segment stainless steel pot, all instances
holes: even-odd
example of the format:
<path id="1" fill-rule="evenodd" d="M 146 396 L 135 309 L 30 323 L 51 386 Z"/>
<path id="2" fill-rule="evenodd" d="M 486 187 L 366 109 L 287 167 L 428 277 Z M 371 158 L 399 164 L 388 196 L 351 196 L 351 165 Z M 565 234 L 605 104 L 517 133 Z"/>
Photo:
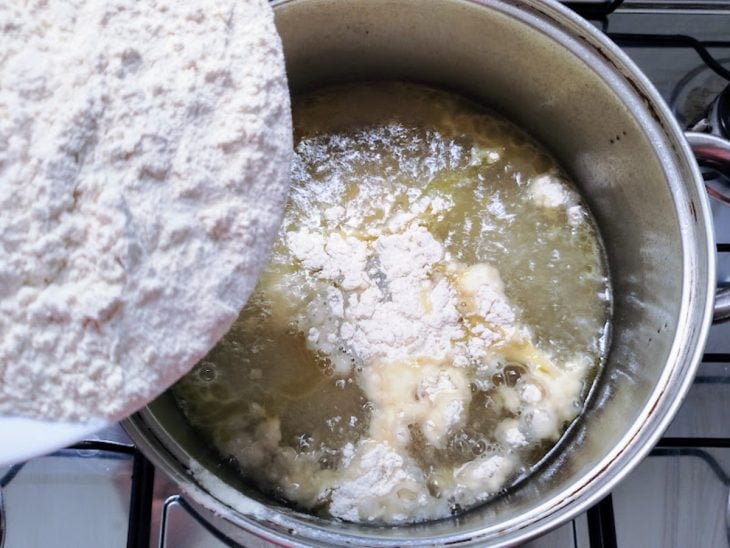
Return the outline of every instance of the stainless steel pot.
<path id="1" fill-rule="evenodd" d="M 147 456 L 179 483 L 213 523 L 235 539 L 240 527 L 282 544 L 323 545 L 514 544 L 546 531 L 581 512 L 602 498 L 648 453 L 674 415 L 692 381 L 712 318 L 715 276 L 713 233 L 708 202 L 689 142 L 701 156 L 730 163 L 729 143 L 706 135 L 683 135 L 653 86 L 616 46 L 576 15 L 556 3 L 531 0 L 287 0 L 275 2 L 277 25 L 283 39 L 291 87 L 294 92 L 323 84 L 361 79 L 394 79 L 420 81 L 455 90 L 493 108 L 515 121 L 550 149 L 577 182 L 598 223 L 605 242 L 615 294 L 613 336 L 607 367 L 590 395 L 586 411 L 565 436 L 559 448 L 541 471 L 496 501 L 470 511 L 457 518 L 401 527 L 373 527 L 328 521 L 303 514 L 266 499 L 243 484 L 198 437 L 167 394 L 125 423 L 127 430 Z M 728 316 L 728 294 L 724 293 L 715 317 Z M 189 470 L 207 470 L 208 480 L 203 482 Z"/>

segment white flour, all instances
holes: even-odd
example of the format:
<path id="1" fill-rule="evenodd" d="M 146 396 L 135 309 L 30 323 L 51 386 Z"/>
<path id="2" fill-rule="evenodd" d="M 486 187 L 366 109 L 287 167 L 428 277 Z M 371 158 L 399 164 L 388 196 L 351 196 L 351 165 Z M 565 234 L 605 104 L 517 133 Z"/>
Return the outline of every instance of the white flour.
<path id="1" fill-rule="evenodd" d="M 384 443 L 376 443 L 367 441 L 360 443 L 356 459 L 347 465 L 348 475 L 332 484 L 330 495 L 330 513 L 342 519 L 355 522 L 360 521 L 362 516 L 368 516 L 371 521 L 392 515 L 395 521 L 403 521 L 419 507 L 428 505 L 428 494 L 422 472 L 408 458 Z M 409 500 L 408 509 L 404 507 L 398 496 L 393 496 L 396 486 L 403 497 L 407 494 Z"/>
<path id="2" fill-rule="evenodd" d="M 577 202 L 576 198 L 565 186 L 559 179 L 550 174 L 543 174 L 528 181 L 528 194 L 538 207 L 553 209 L 565 208 L 568 221 L 571 226 L 577 226 L 584 220 L 584 213 L 582 208 Z"/>
<path id="3" fill-rule="evenodd" d="M 443 518 L 492 497 L 530 469 L 579 411 L 583 385 L 596 357 L 590 346 L 602 327 L 602 305 L 595 296 L 600 283 L 583 284 L 580 272 L 590 274 L 599 257 L 574 248 L 590 228 L 583 212 L 577 228 L 566 222 L 571 204 L 583 211 L 577 196 L 553 170 L 533 165 L 534 148 L 522 147 L 511 129 L 490 117 L 463 111 L 443 95 L 408 86 L 371 84 L 321 92 L 295 107 L 296 144 L 290 202 L 269 265 L 252 299 L 233 328 L 200 366 L 175 387 L 175 396 L 189 419 L 223 456 L 235 458 L 243 475 L 263 490 L 317 513 L 349 521 L 391 524 Z M 569 308 L 562 306 L 565 299 L 549 301 L 550 315 L 534 314 L 565 282 L 573 289 Z M 590 327 L 564 346 L 558 341 L 572 321 L 563 322 L 561 316 Z M 587 288 L 584 301 L 596 302 L 598 308 L 572 316 L 580 287 Z M 342 129 L 351 112 L 358 125 L 365 119 L 373 125 Z M 399 118 L 411 108 L 417 110 L 412 127 Z M 384 109 L 391 112 L 383 123 L 368 117 Z M 455 138 L 448 127 L 459 121 Z M 566 259 L 552 258 L 559 249 Z"/>
<path id="4" fill-rule="evenodd" d="M 575 368 L 575 373 L 559 371 L 530 341 L 530 332 L 519 324 L 516 311 L 504 294 L 504 285 L 497 269 L 482 262 L 467 267 L 455 260 L 424 225 L 430 215 L 437 215 L 451 206 L 448 196 L 422 197 L 393 212 L 390 207 L 399 190 L 386 197 L 377 189 L 359 188 L 357 209 L 351 204 L 336 205 L 324 210 L 324 220 L 318 224 L 306 222 L 314 216 L 309 207 L 303 207 L 299 217 L 283 235 L 295 267 L 269 281 L 290 305 L 301 299 L 302 287 L 311 286 L 314 298 L 303 297 L 304 304 L 278 313 L 296 323 L 309 348 L 328 357 L 337 376 L 346 377 L 352 374 L 353 363 L 360 364 L 356 380 L 371 406 L 367 436 L 343 449 L 342 464 L 336 471 L 321 471 L 313 455 L 282 447 L 279 418 L 261 420 L 254 432 L 220 443 L 225 454 L 233 454 L 247 470 L 264 470 L 269 481 L 279 486 L 288 497 L 310 507 L 328 499 L 330 514 L 345 520 L 395 523 L 444 517 L 450 512 L 449 501 L 468 506 L 501 489 L 520 464 L 510 451 L 542 439 L 557 439 L 562 422 L 576 414 L 570 407 L 578 395 L 585 368 Z M 492 359 L 508 347 L 528 363 L 547 368 L 551 374 L 544 380 L 541 371 L 533 371 L 534 378 L 564 403 L 556 404 L 542 398 L 537 384 L 525 384 L 521 390 L 506 385 L 498 388 L 507 408 L 524 413 L 524 419 L 503 419 L 494 432 L 505 453 L 490 452 L 450 472 L 442 471 L 439 483 L 443 496 L 436 500 L 430 496 L 424 472 L 409 453 L 415 426 L 430 447 L 445 449 L 449 436 L 464 424 L 472 397 L 470 368 L 474 362 Z M 488 368 L 489 379 L 496 369 Z"/>
<path id="5" fill-rule="evenodd" d="M 270 7 L 264 0 L 215 0 L 201 5 L 175 1 L 53 1 L 45 2 L 6 2 L 0 5 L 0 370 L 0 414 L 81 420 L 99 416 L 114 420 L 137 409 L 190 369 L 228 329 L 254 286 L 281 217 L 289 177 L 291 144 L 291 121 L 282 54 Z"/>
<path id="6" fill-rule="evenodd" d="M 325 310 L 317 300 L 311 303 L 307 316 L 314 318 L 327 318 L 327 325 L 310 327 L 304 317 L 301 328 L 310 334 L 310 341 L 314 347 L 335 356 L 334 362 L 341 373 L 350 369 L 350 358 L 338 349 L 343 343 L 364 361 L 412 358 L 444 359 L 451 350 L 451 340 L 461 337 L 463 333 L 457 322 L 456 295 L 446 281 L 434 283 L 428 276 L 434 265 L 443 259 L 444 249 L 425 228 L 412 224 L 395 233 L 383 235 L 370 242 L 357 237 L 358 228 L 339 227 L 345 237 L 336 232 L 325 235 L 306 229 L 286 235 L 293 256 L 301 261 L 303 267 L 328 286 L 326 290 L 328 297 Z M 380 265 L 375 271 L 380 277 L 380 284 L 369 276 L 367 265 L 370 261 Z M 320 337 L 321 328 L 328 330 L 331 337 Z M 331 286 L 331 282 L 338 282 L 339 288 Z"/>

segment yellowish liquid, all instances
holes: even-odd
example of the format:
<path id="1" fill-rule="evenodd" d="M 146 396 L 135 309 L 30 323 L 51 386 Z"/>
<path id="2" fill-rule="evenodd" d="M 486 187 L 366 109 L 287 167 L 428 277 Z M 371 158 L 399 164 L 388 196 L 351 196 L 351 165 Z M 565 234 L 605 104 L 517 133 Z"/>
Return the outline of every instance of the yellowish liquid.
<path id="1" fill-rule="evenodd" d="M 602 361 L 610 309 L 610 291 L 597 233 L 580 198 L 552 158 L 517 127 L 456 96 L 420 86 L 379 83 L 330 88 L 296 99 L 294 105 L 296 151 L 290 203 L 267 270 L 235 325 L 203 362 L 173 388 L 187 417 L 223 455 L 234 457 L 242 473 L 264 490 L 313 512 L 353 521 L 398 523 L 443 517 L 490 498 L 527 473 L 552 446 L 581 407 L 589 385 Z M 379 294 L 379 311 L 396 310 L 393 316 L 381 315 L 396 335 L 425 318 L 439 318 L 434 295 L 446 286 L 452 300 L 442 306 L 458 315 L 442 356 L 424 354 L 445 329 L 431 331 L 427 320 L 411 337 L 408 352 L 398 352 L 398 335 L 384 346 L 346 334 L 348 299 L 362 299 L 366 287 Z M 388 269 L 384 235 L 422 234 L 443 256 L 426 263 L 425 270 L 400 286 Z M 292 251 L 294 235 L 302 233 L 350 238 L 352 258 L 339 259 L 340 270 L 333 273 L 309 260 L 326 247 Z M 516 319 L 503 324 L 482 315 L 466 280 L 473 278 L 494 293 Z M 407 306 L 397 310 L 401 292 L 421 283 L 420 312 L 406 322 Z M 358 262 L 355 249 L 364 250 L 362 279 L 340 272 Z M 543 196 L 534 181 L 547 174 L 556 204 Z M 468 341 L 492 336 L 483 354 L 465 350 Z M 382 453 L 374 466 L 383 473 L 369 478 L 374 447 Z M 436 386 L 437 372 L 448 381 L 429 392 L 423 386 Z M 361 334 L 374 327 L 354 324 Z"/>

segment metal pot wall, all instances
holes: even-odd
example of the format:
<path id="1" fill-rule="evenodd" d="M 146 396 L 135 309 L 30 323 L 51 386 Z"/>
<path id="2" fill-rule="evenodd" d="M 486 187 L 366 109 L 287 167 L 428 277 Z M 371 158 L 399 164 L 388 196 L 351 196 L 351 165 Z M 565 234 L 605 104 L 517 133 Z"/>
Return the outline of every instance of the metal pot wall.
<path id="1" fill-rule="evenodd" d="M 278 543 L 316 545 L 514 544 L 551 529 L 597 502 L 647 454 L 671 420 L 692 381 L 712 318 L 715 276 L 714 243 L 707 197 L 689 144 L 654 88 L 626 56 L 590 25 L 557 3 L 532 0 L 285 0 L 274 3 L 293 92 L 325 84 L 362 79 L 394 79 L 424 82 L 464 94 L 506 115 L 550 149 L 577 182 L 598 223 L 605 244 L 615 296 L 612 343 L 606 367 L 590 395 L 586 410 L 564 437 L 559 448 L 540 471 L 497 500 L 452 519 L 401 527 L 371 527 L 324 520 L 294 511 L 248 488 L 198 437 L 185 420 L 170 395 L 165 395 L 127 422 L 126 429 L 149 458 L 180 483 L 216 527 L 235 539 L 240 527 Z M 699 155 L 730 164 L 729 143 L 707 135 L 688 135 Z M 728 316 L 728 294 L 723 292 L 715 317 Z M 204 470 L 207 480 L 190 472 Z"/>

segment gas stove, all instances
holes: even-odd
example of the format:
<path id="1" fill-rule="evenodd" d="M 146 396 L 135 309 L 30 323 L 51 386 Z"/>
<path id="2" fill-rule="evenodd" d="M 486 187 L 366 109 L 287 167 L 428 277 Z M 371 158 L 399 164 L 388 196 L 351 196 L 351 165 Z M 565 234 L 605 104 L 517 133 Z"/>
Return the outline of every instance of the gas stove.
<path id="1" fill-rule="evenodd" d="M 118 425 L 61 451 L 8 468 L 0 468 L 0 548 L 73 547 L 142 547 L 207 548 L 236 545 L 207 525 L 203 511 L 186 500 L 177 487 L 145 459 Z M 730 546 L 730 419 L 730 322 L 712 327 L 696 380 L 677 416 L 648 458 L 603 501 L 567 524 L 527 544 L 532 547 L 577 547 L 581 548 L 636 547 Z M 568 2 L 568 6 L 584 16 L 621 46 L 655 84 L 684 129 L 730 131 L 730 4 L 725 0 L 693 1 L 615 0 L 607 2 Z M 702 169 L 717 198 L 712 200 L 718 255 L 718 285 L 730 286 L 730 207 L 722 202 L 721 195 L 730 196 L 730 181 L 708 166 Z M 247 548 L 272 546 L 253 535 L 242 542 Z"/>

